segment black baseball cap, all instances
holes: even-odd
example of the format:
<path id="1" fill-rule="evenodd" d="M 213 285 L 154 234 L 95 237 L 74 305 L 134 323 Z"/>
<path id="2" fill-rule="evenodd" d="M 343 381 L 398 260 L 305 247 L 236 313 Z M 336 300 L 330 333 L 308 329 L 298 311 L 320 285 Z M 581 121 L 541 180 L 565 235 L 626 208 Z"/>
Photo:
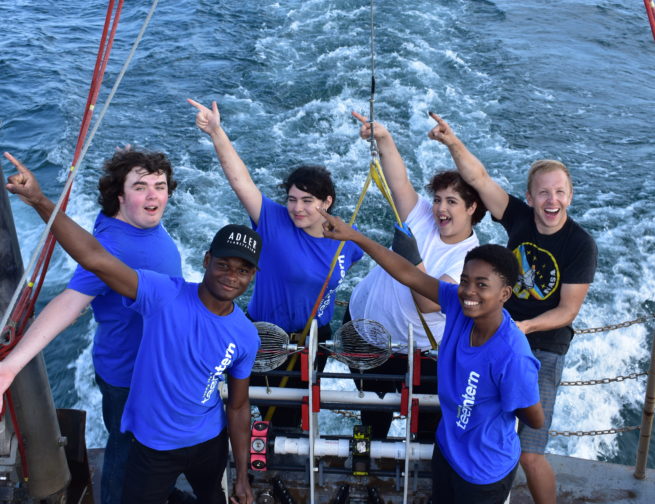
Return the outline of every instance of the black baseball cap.
<path id="1" fill-rule="evenodd" d="M 219 230 L 212 241 L 209 252 L 212 256 L 217 258 L 230 257 L 237 257 L 243 259 L 256 267 L 258 266 L 259 257 L 261 252 L 262 242 L 260 235 L 249 227 L 241 225 L 229 224 Z"/>

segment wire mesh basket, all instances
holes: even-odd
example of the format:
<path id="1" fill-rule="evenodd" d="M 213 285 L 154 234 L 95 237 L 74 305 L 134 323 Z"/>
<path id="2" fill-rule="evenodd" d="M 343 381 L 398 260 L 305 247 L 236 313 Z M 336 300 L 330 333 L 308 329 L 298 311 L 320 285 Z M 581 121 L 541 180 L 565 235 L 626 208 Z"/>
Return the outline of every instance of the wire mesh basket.
<path id="1" fill-rule="evenodd" d="M 281 328 L 274 324 L 266 322 L 255 322 L 254 324 L 258 331 L 261 342 L 252 370 L 255 372 L 263 372 L 270 371 L 277 368 L 283 364 L 289 355 L 299 350 L 297 345 L 289 343 L 289 335 Z"/>
<path id="2" fill-rule="evenodd" d="M 334 358 L 347 365 L 360 371 L 376 367 L 387 361 L 391 354 L 391 335 L 382 324 L 372 320 L 364 319 L 356 319 L 346 323 L 336 332 L 332 340 L 322 345 L 329 351 Z"/>

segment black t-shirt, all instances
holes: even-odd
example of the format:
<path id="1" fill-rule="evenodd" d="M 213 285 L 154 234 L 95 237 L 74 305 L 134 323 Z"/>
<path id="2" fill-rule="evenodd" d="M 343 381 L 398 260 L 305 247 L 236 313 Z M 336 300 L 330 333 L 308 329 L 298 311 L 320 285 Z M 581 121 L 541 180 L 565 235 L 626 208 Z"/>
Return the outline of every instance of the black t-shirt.
<path id="1" fill-rule="evenodd" d="M 559 305 L 561 284 L 587 284 L 592 283 L 597 263 L 597 247 L 592 237 L 569 217 L 563 228 L 551 235 L 545 235 L 538 232 L 534 219 L 534 210 L 524 202 L 510 195 L 508 205 L 500 222 L 508 233 L 508 248 L 513 252 L 519 263 L 519 280 L 513 289 L 513 294 L 504 306 L 516 321 L 531 319 Z M 573 335 L 572 327 L 568 326 L 562 328 L 531 333 L 526 336 L 532 348 L 545 350 L 560 354 L 566 354 Z"/>

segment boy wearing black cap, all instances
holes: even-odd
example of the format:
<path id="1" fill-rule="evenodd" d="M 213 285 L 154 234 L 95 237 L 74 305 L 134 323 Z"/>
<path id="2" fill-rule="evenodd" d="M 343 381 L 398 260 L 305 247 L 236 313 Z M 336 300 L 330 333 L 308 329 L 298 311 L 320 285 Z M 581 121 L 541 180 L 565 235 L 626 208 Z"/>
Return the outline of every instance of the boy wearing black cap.
<path id="1" fill-rule="evenodd" d="M 179 474 L 185 474 L 199 501 L 205 503 L 225 503 L 220 484 L 227 459 L 228 425 L 237 471 L 232 503 L 254 503 L 254 498 L 247 478 L 250 413 L 248 394 L 249 377 L 259 344 L 257 331 L 234 301 L 247 288 L 255 273 L 261 249 L 261 239 L 256 232 L 244 226 L 227 225 L 217 233 L 203 261 L 205 272 L 202 282 L 198 284 L 150 271 L 132 269 L 105 250 L 96 239 L 63 214 L 59 212 L 51 229 L 62 247 L 83 267 L 100 277 L 109 287 L 127 298 L 124 304 L 140 313 L 144 320 L 143 339 L 137 356 L 130 392 L 122 421 L 122 430 L 134 434 L 123 494 L 123 503 L 164 503 Z M 44 220 L 48 220 L 55 206 L 43 195 L 35 178 L 21 163 L 17 162 L 18 174 L 8 178 L 7 189 L 34 208 Z M 218 385 L 225 371 L 228 375 L 227 416 L 223 410 Z"/>

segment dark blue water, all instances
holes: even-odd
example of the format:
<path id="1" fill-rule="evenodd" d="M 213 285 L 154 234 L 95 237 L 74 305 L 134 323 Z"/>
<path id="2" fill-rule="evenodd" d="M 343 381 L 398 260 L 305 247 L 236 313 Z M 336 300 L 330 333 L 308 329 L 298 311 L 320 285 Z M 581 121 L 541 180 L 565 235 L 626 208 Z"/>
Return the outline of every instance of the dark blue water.
<path id="1" fill-rule="evenodd" d="M 432 124 L 426 111 L 440 112 L 508 190 L 523 195 L 526 171 L 532 159 L 561 158 L 570 168 L 576 183 L 572 215 L 596 237 L 600 253 L 599 271 L 575 327 L 595 327 L 631 319 L 654 311 L 655 261 L 654 159 L 652 131 L 655 46 L 641 1 L 417 0 L 413 2 L 376 2 L 376 116 L 392 130 L 416 185 L 421 187 L 435 171 L 453 166 L 446 149 L 425 137 Z M 360 141 L 350 110 L 368 113 L 371 75 L 369 2 L 342 0 L 216 2 L 208 0 L 162 0 L 135 58 L 94 141 L 76 183 L 69 213 L 89 229 L 97 212 L 95 189 L 100 163 L 117 146 L 127 143 L 169 153 L 180 183 L 164 220 L 181 249 L 186 277 L 199 280 L 202 254 L 216 229 L 227 222 L 248 222 L 222 176 L 207 138 L 198 132 L 186 98 L 219 102 L 225 127 L 258 183 L 274 198 L 280 195 L 276 187 L 290 166 L 305 161 L 326 164 L 338 181 L 338 213 L 348 217 L 363 186 L 369 159 L 367 143 Z M 90 0 L 48 1 L 0 1 L 0 149 L 11 151 L 36 171 L 49 197 L 59 196 L 76 139 L 104 17 L 105 2 Z M 58 406 L 89 409 L 88 441 L 100 446 L 104 435 L 99 414 L 99 395 L 93 383 L 90 347 L 93 324 L 88 314 L 46 350 L 50 378 Z M 592 387 L 565 387 L 559 395 L 553 428 L 557 430 L 597 430 L 638 424 L 645 383 L 643 379 Z M 575 338 L 568 357 L 565 380 L 610 377 L 647 369 L 652 324 Z M 594 437 L 552 438 L 549 451 L 634 464 L 637 433 Z M 144 2 L 126 2 L 99 105 L 103 104 L 150 5 Z M 361 228 L 379 240 L 388 241 L 392 215 L 376 190 L 370 190 L 358 222 Z M 24 258 L 32 253 L 43 225 L 32 211 L 12 201 Z M 39 307 L 63 288 L 75 265 L 64 254 L 56 253 Z M 504 232 L 486 218 L 477 229 L 482 241 L 504 242 Z M 366 259 L 350 275 L 341 300 L 372 265 Z M 650 467 L 655 467 L 655 449 L 651 449 Z"/>

